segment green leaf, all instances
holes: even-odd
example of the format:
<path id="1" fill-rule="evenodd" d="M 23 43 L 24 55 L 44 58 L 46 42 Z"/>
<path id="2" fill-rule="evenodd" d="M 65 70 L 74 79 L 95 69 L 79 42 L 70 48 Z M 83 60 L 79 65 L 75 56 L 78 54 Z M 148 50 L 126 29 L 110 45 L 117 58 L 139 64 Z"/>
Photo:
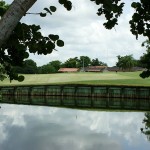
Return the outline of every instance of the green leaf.
<path id="1" fill-rule="evenodd" d="M 141 17 L 138 13 L 134 13 L 132 17 L 132 18 L 134 22 L 138 22 L 141 18 Z"/>
<path id="2" fill-rule="evenodd" d="M 21 82 L 24 80 L 24 76 L 21 75 L 18 77 L 18 81 Z"/>
<path id="3" fill-rule="evenodd" d="M 59 36 L 57 35 L 50 34 L 49 37 L 51 40 L 55 41 L 59 39 Z"/>
<path id="4" fill-rule="evenodd" d="M 50 10 L 53 12 L 57 11 L 56 10 L 56 7 L 54 6 L 50 6 Z"/>
<path id="5" fill-rule="evenodd" d="M 41 11 L 40 16 L 42 17 L 46 17 L 46 13 L 42 13 Z"/>
<path id="6" fill-rule="evenodd" d="M 18 74 L 16 73 L 12 73 L 12 78 L 16 80 L 18 80 Z"/>
<path id="7" fill-rule="evenodd" d="M 65 0 L 59 0 L 60 5 L 61 4 L 63 4 L 67 1 Z"/>
<path id="8" fill-rule="evenodd" d="M 49 54 L 52 53 L 53 50 L 52 49 L 48 49 L 47 51 Z"/>
<path id="9" fill-rule="evenodd" d="M 39 46 L 35 43 L 31 44 L 30 42 L 29 47 L 29 52 L 31 53 L 35 53 L 37 51 L 38 47 Z"/>
<path id="10" fill-rule="evenodd" d="M 137 3 L 135 2 L 134 1 L 131 5 L 131 7 L 136 8 L 137 7 Z"/>
<path id="11" fill-rule="evenodd" d="M 28 58 L 29 57 L 29 53 L 27 52 L 24 53 L 24 58 Z"/>
<path id="12" fill-rule="evenodd" d="M 98 6 L 101 2 L 101 0 L 96 0 L 95 2 Z"/>
<path id="13" fill-rule="evenodd" d="M 52 15 L 51 11 L 47 8 L 45 8 L 43 9 Z"/>
<path id="14" fill-rule="evenodd" d="M 62 40 L 58 40 L 57 42 L 57 46 L 62 47 L 64 46 L 64 42 Z"/>
<path id="15" fill-rule="evenodd" d="M 64 6 L 69 12 L 72 8 L 72 3 L 70 1 L 66 1 L 64 4 Z"/>
<path id="16" fill-rule="evenodd" d="M 50 41 L 46 43 L 48 44 L 45 45 L 45 48 L 50 49 L 54 49 L 55 48 L 55 44 Z"/>

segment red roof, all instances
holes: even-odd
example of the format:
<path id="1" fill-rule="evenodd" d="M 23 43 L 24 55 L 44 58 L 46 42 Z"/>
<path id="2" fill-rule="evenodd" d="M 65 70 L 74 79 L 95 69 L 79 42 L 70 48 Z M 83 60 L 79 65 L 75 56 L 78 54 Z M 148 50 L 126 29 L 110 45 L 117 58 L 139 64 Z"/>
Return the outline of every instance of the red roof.
<path id="1" fill-rule="evenodd" d="M 108 66 L 90 66 L 87 68 L 98 69 L 106 68 Z"/>
<path id="2" fill-rule="evenodd" d="M 60 72 L 77 72 L 79 68 L 61 68 L 57 71 Z"/>

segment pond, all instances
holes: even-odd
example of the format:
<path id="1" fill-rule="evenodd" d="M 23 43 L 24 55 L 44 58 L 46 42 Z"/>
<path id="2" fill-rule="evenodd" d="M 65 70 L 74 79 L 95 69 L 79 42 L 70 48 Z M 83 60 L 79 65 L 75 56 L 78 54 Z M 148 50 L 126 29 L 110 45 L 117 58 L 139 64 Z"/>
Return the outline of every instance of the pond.
<path id="1" fill-rule="evenodd" d="M 127 111 L 121 112 L 118 111 L 86 110 L 63 108 L 40 106 L 5 104 L 0 104 L 0 150 L 100 150 L 149 150 L 150 142 L 145 134 L 141 133 L 141 128 L 144 128 L 144 124 L 142 122 L 145 116 L 145 112 L 131 112 Z"/>

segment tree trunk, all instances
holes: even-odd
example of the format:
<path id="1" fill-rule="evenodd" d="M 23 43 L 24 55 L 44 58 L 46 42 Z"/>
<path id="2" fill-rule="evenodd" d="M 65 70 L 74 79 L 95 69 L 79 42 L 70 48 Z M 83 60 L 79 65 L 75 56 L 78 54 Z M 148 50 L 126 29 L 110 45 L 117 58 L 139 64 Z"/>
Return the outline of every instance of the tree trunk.
<path id="1" fill-rule="evenodd" d="M 0 22 L 0 47 L 1 47 L 3 43 L 7 40 L 18 23 L 23 16 L 25 16 L 26 13 L 32 6 L 37 0 L 14 0 L 10 6 L 9 8 L 1 19 Z"/>

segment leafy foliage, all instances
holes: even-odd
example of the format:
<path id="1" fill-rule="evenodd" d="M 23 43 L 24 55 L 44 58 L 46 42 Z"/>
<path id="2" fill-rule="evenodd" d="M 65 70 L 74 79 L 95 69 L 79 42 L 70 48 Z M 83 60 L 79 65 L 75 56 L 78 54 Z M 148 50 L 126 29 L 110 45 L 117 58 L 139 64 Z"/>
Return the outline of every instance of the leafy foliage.
<path id="1" fill-rule="evenodd" d="M 72 5 L 71 1 L 67 0 L 59 0 L 59 3 L 62 5 L 69 11 L 72 9 Z"/>
<path id="2" fill-rule="evenodd" d="M 117 61 L 116 66 L 120 68 L 124 71 L 130 71 L 132 67 L 134 67 L 136 63 L 136 61 L 133 57 L 132 55 L 120 56 L 121 55 L 117 56 L 118 60 L 118 63 Z"/>
<path id="3" fill-rule="evenodd" d="M 40 30 L 40 26 L 32 25 L 27 25 L 23 23 L 18 23 L 18 24 L 14 31 L 8 40 L 6 44 L 2 44 L 4 45 L 0 48 L 1 59 L 0 57 L 0 63 L 4 65 L 9 76 L 11 80 L 16 79 L 18 78 L 14 77 L 16 78 L 13 77 L 17 75 L 15 74 L 13 74 L 12 66 L 22 66 L 23 64 L 23 60 L 29 57 L 29 52 L 32 53 L 42 54 L 46 55 L 52 53 L 53 50 L 55 50 L 56 46 L 62 47 L 64 44 L 62 40 L 60 40 L 58 35 L 53 35 L 53 36 L 58 38 L 54 40 L 51 36 L 46 37 L 42 35 L 42 33 L 38 30 Z"/>
<path id="4" fill-rule="evenodd" d="M 83 57 L 84 57 L 84 64 L 85 62 L 84 66 L 86 67 L 87 66 L 92 66 L 90 65 L 94 66 L 103 65 L 107 66 L 107 64 L 102 62 L 97 59 L 99 58 L 93 59 L 91 62 L 91 59 L 87 56 L 81 56 L 82 57 L 77 58 L 79 57 L 70 58 L 63 63 L 62 62 L 58 60 L 52 61 L 46 64 L 39 67 L 38 68 L 36 62 L 31 59 L 26 59 L 23 63 L 22 67 L 16 66 L 13 67 L 13 71 L 20 74 L 42 74 L 57 73 L 59 69 L 64 67 L 69 68 L 78 68 L 83 67 Z M 89 62 L 90 59 L 90 64 Z M 97 61 L 94 61 L 95 60 Z"/>
<path id="5" fill-rule="evenodd" d="M 98 58 L 94 59 L 92 59 L 91 64 L 91 66 L 107 66 L 107 64 L 98 60 Z"/>
<path id="6" fill-rule="evenodd" d="M 44 12 L 39 13 L 41 17 L 47 17 L 45 16 L 49 13 L 51 15 L 53 14 L 51 13 L 56 11 L 56 7 L 54 6 L 50 6 L 49 8 L 45 8 L 43 9 L 47 12 L 42 13 Z"/>
<path id="7" fill-rule="evenodd" d="M 38 67 L 38 73 L 40 74 L 44 74 L 55 73 L 56 71 L 54 67 L 50 64 L 45 64 L 47 65 L 44 65 L 40 67 Z"/>
<path id="8" fill-rule="evenodd" d="M 138 37 L 138 35 L 142 35 L 148 37 L 149 41 L 150 39 L 150 1 L 148 0 L 140 0 L 140 2 L 133 2 L 131 6 L 135 9 L 135 13 L 133 14 L 132 19 L 129 23 L 130 23 L 131 30 L 132 34 L 136 36 L 137 39 Z"/>
<path id="9" fill-rule="evenodd" d="M 28 59 L 23 62 L 23 66 L 22 67 L 16 66 L 13 67 L 14 72 L 21 74 L 34 74 L 38 72 L 37 66 L 36 61 L 35 63 L 32 59 Z"/>
<path id="10" fill-rule="evenodd" d="M 23 78 L 18 75 L 18 74 L 14 72 L 13 66 L 18 66 L 22 67 L 23 65 L 23 61 L 29 57 L 29 53 L 36 53 L 40 55 L 44 54 L 45 55 L 52 53 L 52 51 L 56 49 L 56 46 L 60 47 L 64 46 L 64 42 L 61 40 L 60 40 L 58 35 L 55 35 L 51 34 L 47 36 L 43 36 L 39 29 L 41 29 L 39 25 L 28 25 L 24 23 L 19 22 L 18 24 L 7 41 L 8 42 L 4 43 L 0 49 L 0 65 L 1 63 L 4 67 L 6 71 L 6 74 L 9 76 L 10 80 L 14 80 L 13 79 L 21 81 Z M 2 16 L 7 9 L 9 7 L 4 3 L 6 2 L 1 2 L 0 5 L 1 10 L 4 10 L 0 12 L 0 16 Z M 45 10 L 51 12 L 55 12 L 55 7 L 51 6 L 49 10 L 45 8 Z"/>
<path id="11" fill-rule="evenodd" d="M 87 56 L 80 56 L 80 58 L 76 57 L 74 58 L 70 58 L 65 62 L 64 63 L 63 65 L 62 63 L 62 67 L 73 68 L 75 68 L 84 67 L 82 66 L 86 67 L 91 64 L 91 59 Z"/>
<path id="12" fill-rule="evenodd" d="M 6 4 L 5 1 L 0 1 L 0 16 L 3 16 L 7 9 L 8 9 L 9 5 Z"/>
<path id="13" fill-rule="evenodd" d="M 66 68 L 78 68 L 79 66 L 79 59 L 76 57 L 72 58 L 70 58 L 64 62 L 61 66 L 61 67 Z"/>
<path id="14" fill-rule="evenodd" d="M 36 73 L 43 74 L 56 73 L 57 73 L 60 68 L 61 64 L 62 63 L 58 60 L 54 60 L 56 61 L 52 61 L 45 65 L 38 67 L 38 72 Z"/>
<path id="15" fill-rule="evenodd" d="M 52 61 L 48 64 L 50 64 L 55 68 L 55 72 L 59 72 L 57 71 L 59 70 L 62 63 L 58 60 L 54 60 L 56 61 Z"/>
<path id="16" fill-rule="evenodd" d="M 98 60 L 98 58 L 94 59 L 93 58 L 91 62 L 91 58 L 90 58 L 87 56 L 81 56 L 78 58 L 79 57 L 70 58 L 61 65 L 61 67 L 74 68 L 80 68 L 90 66 L 98 66 L 102 65 L 107 66 L 107 64 Z"/>
<path id="17" fill-rule="evenodd" d="M 112 29 L 115 25 L 119 24 L 117 23 L 118 21 L 118 17 L 122 14 L 123 10 L 124 3 L 120 3 L 120 0 L 90 0 L 93 1 L 98 5 L 100 5 L 100 8 L 98 10 L 97 15 L 100 16 L 103 14 L 104 14 L 107 21 L 107 23 L 106 21 L 103 25 L 108 29 Z"/>
<path id="18" fill-rule="evenodd" d="M 0 80 L 3 81 L 6 77 L 6 76 L 5 73 L 6 75 L 5 69 L 0 63 Z"/>
<path id="19" fill-rule="evenodd" d="M 141 55 L 140 62 L 141 65 L 142 63 L 142 67 L 146 68 L 146 70 L 141 73 L 140 76 L 143 78 L 148 78 L 150 75 L 150 41 L 148 40 L 147 40 L 141 44 L 143 45 L 141 46 L 146 46 L 147 51 L 146 51 L 145 55 L 144 53 L 142 57 Z"/>
<path id="20" fill-rule="evenodd" d="M 133 15 L 131 20 L 129 21 L 132 34 L 136 36 L 137 39 L 139 34 L 147 37 L 150 41 L 150 1 L 148 0 L 140 0 L 140 2 L 132 2 L 131 6 L 134 10 L 135 8 L 135 13 Z M 96 5 L 100 5 L 100 7 L 98 10 L 97 15 L 102 16 L 100 15 L 104 15 L 107 21 L 103 24 L 107 29 L 111 29 L 116 25 L 118 25 L 118 19 L 123 12 L 124 3 L 119 1 L 122 1 L 120 0 L 90 0 L 96 3 Z"/>
<path id="21" fill-rule="evenodd" d="M 86 67 L 90 65 L 91 63 L 91 59 L 87 56 L 80 56 L 79 62 L 80 64 L 79 68 L 80 67 Z"/>

